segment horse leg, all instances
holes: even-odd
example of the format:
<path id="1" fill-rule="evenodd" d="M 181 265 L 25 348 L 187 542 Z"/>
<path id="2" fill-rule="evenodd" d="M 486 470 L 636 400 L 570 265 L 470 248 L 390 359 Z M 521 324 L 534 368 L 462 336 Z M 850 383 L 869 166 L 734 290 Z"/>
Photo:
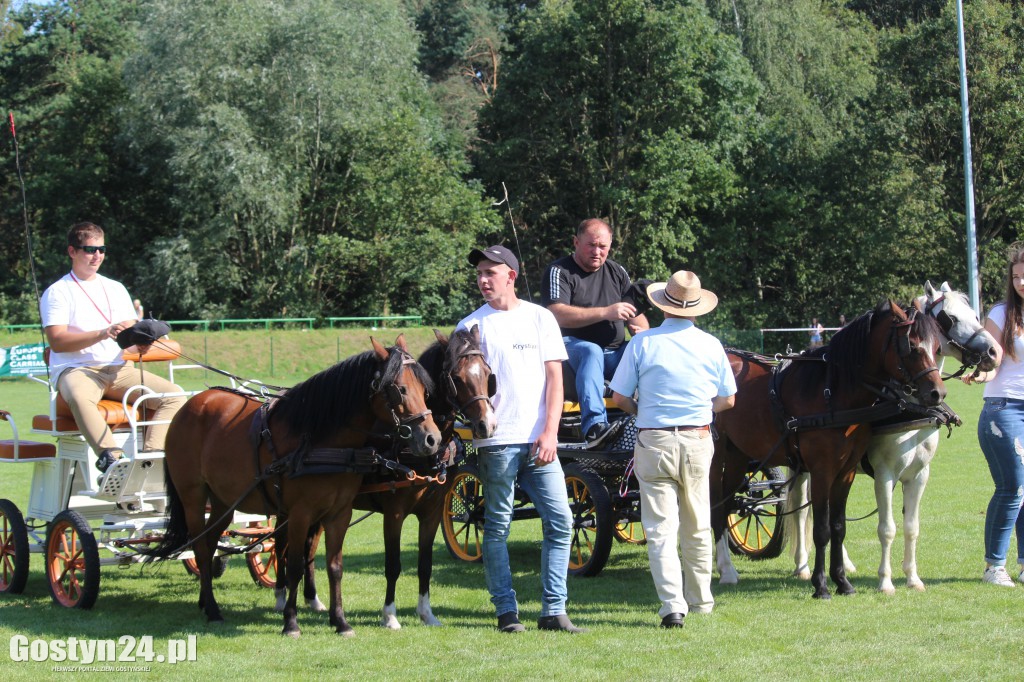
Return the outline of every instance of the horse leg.
<path id="1" fill-rule="evenodd" d="M 430 584 L 432 576 L 433 552 L 435 538 L 442 519 L 444 491 L 440 489 L 426 493 L 433 494 L 431 499 L 425 500 L 428 504 L 428 511 L 417 514 L 419 529 L 418 562 L 417 568 L 419 584 L 419 596 L 417 606 L 417 613 L 422 623 L 429 626 L 441 626 L 441 622 L 433 615 L 430 600 Z"/>
<path id="2" fill-rule="evenodd" d="M 200 594 L 199 603 L 207 618 L 208 622 L 222 622 L 223 618 L 213 594 L 213 572 L 212 567 L 214 555 L 218 547 L 221 535 L 230 523 L 232 519 L 232 515 L 224 504 L 214 501 L 211 505 L 209 517 L 210 523 L 205 530 L 206 535 L 193 545 L 195 556 L 196 564 L 200 574 Z M 202 506 L 205 518 L 205 501 Z"/>
<path id="3" fill-rule="evenodd" d="M 907 578 L 907 587 L 919 591 L 924 591 L 925 587 L 923 582 L 917 574 L 916 555 L 916 546 L 919 534 L 919 516 L 921 500 L 930 475 L 930 464 L 925 464 L 916 476 L 903 484 L 905 551 L 903 565 L 903 569 Z"/>
<path id="4" fill-rule="evenodd" d="M 738 489 L 742 482 L 743 466 L 737 466 L 736 457 L 730 457 L 727 451 L 728 443 L 724 438 L 716 445 L 716 452 L 712 460 L 710 475 L 710 495 L 712 528 L 715 540 L 715 562 L 720 575 L 719 584 L 737 584 L 739 580 L 738 572 L 733 564 L 726 531 L 728 516 L 727 508 L 732 499 L 725 499 L 726 491 L 732 492 Z"/>
<path id="5" fill-rule="evenodd" d="M 879 582 L 879 590 L 886 594 L 894 594 L 895 590 L 891 577 L 891 551 L 896 532 L 892 505 L 895 479 L 892 471 L 880 466 L 875 466 L 874 488 L 878 515 L 877 533 L 881 546 L 881 557 L 878 570 Z"/>
<path id="6" fill-rule="evenodd" d="M 274 531 L 274 550 L 277 572 L 274 591 L 275 597 L 275 612 L 284 612 L 287 600 L 287 571 L 288 527 L 284 522 L 284 518 L 280 513 L 277 517 L 277 524 Z"/>
<path id="7" fill-rule="evenodd" d="M 811 533 L 811 517 L 808 505 L 809 495 L 809 476 L 805 473 L 797 475 L 787 496 L 784 508 L 786 514 L 784 518 L 785 537 L 793 539 L 792 549 L 795 569 L 791 575 L 803 580 L 810 580 L 811 572 L 808 564 L 809 556 L 808 546 Z"/>
<path id="8" fill-rule="evenodd" d="M 286 550 L 287 564 L 291 569 L 285 571 L 287 587 L 287 598 L 283 611 L 284 624 L 282 634 L 295 638 L 299 638 L 301 632 L 297 622 L 297 587 L 303 576 L 303 571 L 299 570 L 306 558 L 305 543 L 312 520 L 306 513 L 293 513 L 289 518 L 289 523 L 287 529 L 287 545 Z"/>
<path id="9" fill-rule="evenodd" d="M 342 510 L 336 518 L 328 522 L 324 521 L 325 547 L 330 599 L 329 611 L 330 615 L 330 623 L 335 626 L 336 633 L 346 637 L 354 636 L 355 632 L 345 619 L 341 593 L 342 565 L 342 551 L 344 539 L 352 516 L 351 500 L 346 508 Z"/>
<path id="10" fill-rule="evenodd" d="M 327 607 L 319 600 L 315 583 L 315 558 L 319 543 L 322 527 L 319 523 L 309 529 L 305 543 L 304 579 L 304 598 L 308 607 L 315 612 L 322 612 L 327 611 Z"/>
<path id="11" fill-rule="evenodd" d="M 830 489 L 830 527 L 831 531 L 830 574 L 837 587 L 837 594 L 844 595 L 850 595 L 855 593 L 855 589 L 846 576 L 843 560 L 843 547 L 846 529 L 846 512 L 848 496 L 855 476 L 855 469 L 836 478 Z"/>
<path id="12" fill-rule="evenodd" d="M 830 538 L 829 510 L 828 490 L 826 484 L 821 475 L 811 475 L 810 490 L 813 512 L 813 538 L 815 546 L 815 557 L 814 566 L 811 577 L 811 582 L 814 589 L 813 597 L 826 600 L 831 598 L 824 569 L 826 549 Z"/>
<path id="13" fill-rule="evenodd" d="M 400 540 L 404 518 L 402 511 L 393 508 L 385 510 L 384 519 L 385 565 L 386 589 L 385 602 L 381 612 L 381 625 L 387 629 L 398 630 L 401 626 L 397 618 L 396 595 L 396 584 L 401 572 Z"/>

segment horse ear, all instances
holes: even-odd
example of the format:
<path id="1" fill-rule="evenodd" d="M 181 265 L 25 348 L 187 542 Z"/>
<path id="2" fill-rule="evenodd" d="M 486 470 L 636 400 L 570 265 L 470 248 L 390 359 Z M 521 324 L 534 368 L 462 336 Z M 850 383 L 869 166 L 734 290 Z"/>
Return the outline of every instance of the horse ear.
<path id="1" fill-rule="evenodd" d="M 929 298 L 933 297 L 934 293 L 935 293 L 935 289 L 931 283 L 930 280 L 926 280 L 925 285 L 925 290 L 926 294 Z"/>
<path id="2" fill-rule="evenodd" d="M 439 330 L 435 328 L 433 330 L 436 340 L 444 346 L 447 346 L 449 341 L 448 336 Z"/>
<path id="3" fill-rule="evenodd" d="M 474 344 L 479 345 L 480 339 L 480 329 L 479 325 L 473 325 L 470 329 L 470 333 L 473 340 Z"/>
<path id="4" fill-rule="evenodd" d="M 397 347 L 403 351 L 408 352 L 406 341 L 405 343 L 404 332 L 396 338 L 395 345 Z"/>
<path id="5" fill-rule="evenodd" d="M 913 307 L 920 313 L 924 313 L 923 304 L 919 298 L 915 298 L 913 301 Z"/>
<path id="6" fill-rule="evenodd" d="M 906 315 L 903 310 L 901 306 L 891 299 L 889 299 L 889 305 L 891 310 L 896 317 L 902 320 L 906 320 Z"/>
<path id="7" fill-rule="evenodd" d="M 940 286 L 940 290 L 943 292 L 951 292 L 952 290 L 948 283 L 949 282 L 944 281 Z"/>
<path id="8" fill-rule="evenodd" d="M 389 356 L 388 350 L 381 344 L 372 336 L 370 338 L 373 349 L 375 353 L 380 360 L 387 360 Z"/>

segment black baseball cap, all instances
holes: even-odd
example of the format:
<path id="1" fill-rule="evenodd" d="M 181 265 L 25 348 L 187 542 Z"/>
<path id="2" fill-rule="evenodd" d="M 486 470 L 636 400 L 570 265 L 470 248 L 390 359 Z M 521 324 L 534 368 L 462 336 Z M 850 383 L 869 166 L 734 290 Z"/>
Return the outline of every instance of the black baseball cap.
<path id="1" fill-rule="evenodd" d="M 519 272 L 519 263 L 517 258 L 506 246 L 495 245 L 482 249 L 473 249 L 470 253 L 468 257 L 469 262 L 475 266 L 482 260 L 487 260 L 506 265 L 518 274 Z"/>

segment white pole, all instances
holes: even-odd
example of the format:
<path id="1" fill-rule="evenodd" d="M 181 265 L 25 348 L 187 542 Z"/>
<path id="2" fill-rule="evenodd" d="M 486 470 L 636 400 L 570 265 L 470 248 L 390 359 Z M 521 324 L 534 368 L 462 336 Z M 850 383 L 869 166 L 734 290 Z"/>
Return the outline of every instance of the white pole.
<path id="1" fill-rule="evenodd" d="M 979 300 L 980 280 L 977 254 L 971 146 L 968 94 L 962 0 L 957 0 L 957 13 L 962 119 L 965 175 L 965 203 L 967 243 L 968 291 L 971 306 L 980 319 L 982 313 Z"/>

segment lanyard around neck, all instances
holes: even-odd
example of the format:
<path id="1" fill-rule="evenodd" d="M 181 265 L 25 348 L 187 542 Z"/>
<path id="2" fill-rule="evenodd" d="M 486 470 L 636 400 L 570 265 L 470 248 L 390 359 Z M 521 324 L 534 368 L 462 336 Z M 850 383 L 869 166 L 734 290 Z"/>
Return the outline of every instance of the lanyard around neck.
<path id="1" fill-rule="evenodd" d="M 82 292 L 90 301 L 102 317 L 108 324 L 112 324 L 112 319 L 113 315 L 108 293 L 100 280 L 100 286 L 104 293 L 107 302 L 108 314 L 104 314 L 103 310 L 99 306 L 96 302 L 85 289 L 72 271 L 69 273 L 74 281 Z"/>

